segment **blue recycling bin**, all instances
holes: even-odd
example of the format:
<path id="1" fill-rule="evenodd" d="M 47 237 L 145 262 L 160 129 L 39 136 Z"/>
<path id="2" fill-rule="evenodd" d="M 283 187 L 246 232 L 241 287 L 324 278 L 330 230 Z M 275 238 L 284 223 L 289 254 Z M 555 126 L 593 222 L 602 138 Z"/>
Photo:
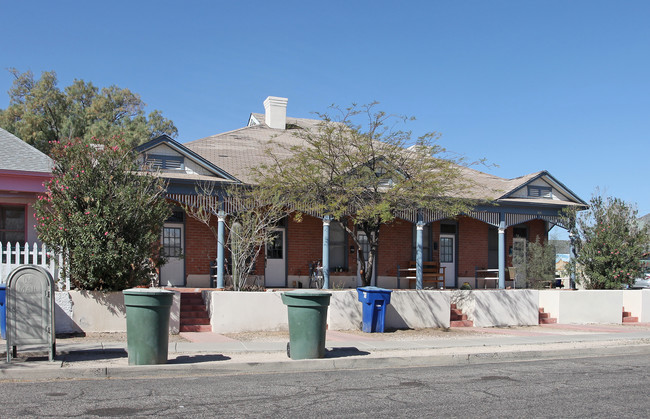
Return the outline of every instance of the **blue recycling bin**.
<path id="1" fill-rule="evenodd" d="M 6 339 L 6 284 L 0 284 L 0 334 L 2 339 Z"/>
<path id="2" fill-rule="evenodd" d="M 392 290 L 375 287 L 361 287 L 357 288 L 358 294 L 358 299 L 363 305 L 363 318 L 362 331 L 368 333 L 376 332 L 380 333 L 384 333 L 386 307 L 390 302 Z"/>

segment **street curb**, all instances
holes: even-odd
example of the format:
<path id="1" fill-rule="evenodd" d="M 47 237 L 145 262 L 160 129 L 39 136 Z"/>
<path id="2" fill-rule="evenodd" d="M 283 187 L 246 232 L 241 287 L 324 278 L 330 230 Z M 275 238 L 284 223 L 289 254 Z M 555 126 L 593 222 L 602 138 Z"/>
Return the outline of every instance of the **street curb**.
<path id="1" fill-rule="evenodd" d="M 25 364 L 14 364 L 0 368 L 0 381 L 42 381 L 62 379 L 95 379 L 118 378 L 134 379 L 141 378 L 169 378 L 173 377 L 237 375 L 242 374 L 264 374 L 362 369 L 391 368 L 403 368 L 470 365 L 509 362 L 522 362 L 542 360 L 586 358 L 600 356 L 650 355 L 650 345 L 646 342 L 634 342 L 626 341 L 623 345 L 614 345 L 598 347 L 590 347 L 588 353 L 582 348 L 542 349 L 514 351 L 504 349 L 474 353 L 421 355 L 408 356 L 348 357 L 266 362 L 171 364 L 128 366 L 113 366 L 90 368 L 65 367 L 63 361 L 52 362 L 48 367 L 33 366 Z"/>

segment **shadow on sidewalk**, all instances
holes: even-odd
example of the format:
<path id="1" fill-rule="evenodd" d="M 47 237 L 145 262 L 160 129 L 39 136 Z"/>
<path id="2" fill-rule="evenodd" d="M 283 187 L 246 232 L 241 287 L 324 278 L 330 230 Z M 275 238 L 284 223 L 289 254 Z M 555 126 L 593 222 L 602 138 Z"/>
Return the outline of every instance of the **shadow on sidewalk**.
<path id="1" fill-rule="evenodd" d="M 105 360 L 109 360 L 123 358 L 127 358 L 128 356 L 126 349 L 116 348 L 114 349 L 91 349 L 70 351 L 66 353 L 59 354 L 63 361 L 82 361 Z"/>
<path id="2" fill-rule="evenodd" d="M 209 355 L 205 355 L 179 356 L 174 359 L 169 359 L 167 364 L 190 364 L 207 362 L 222 361 L 230 360 L 232 358 L 227 356 L 215 354 L 211 354 Z"/>
<path id="3" fill-rule="evenodd" d="M 339 347 L 327 350 L 326 349 L 325 358 L 339 358 L 353 356 L 357 356 L 370 355 L 370 352 L 360 350 L 355 347 Z"/>

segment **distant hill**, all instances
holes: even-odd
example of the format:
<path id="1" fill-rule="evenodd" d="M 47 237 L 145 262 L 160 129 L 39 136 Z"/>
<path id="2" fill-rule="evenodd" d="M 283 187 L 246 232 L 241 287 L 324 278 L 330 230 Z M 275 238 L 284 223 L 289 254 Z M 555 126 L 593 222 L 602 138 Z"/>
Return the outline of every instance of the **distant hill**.
<path id="1" fill-rule="evenodd" d="M 638 218 L 639 223 L 641 226 L 650 224 L 650 213 Z"/>

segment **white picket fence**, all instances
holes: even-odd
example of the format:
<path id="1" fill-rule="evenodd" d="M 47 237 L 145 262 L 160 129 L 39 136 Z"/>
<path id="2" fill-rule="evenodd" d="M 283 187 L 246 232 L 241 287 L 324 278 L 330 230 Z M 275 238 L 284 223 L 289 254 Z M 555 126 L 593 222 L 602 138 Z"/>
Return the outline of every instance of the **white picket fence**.
<path id="1" fill-rule="evenodd" d="M 31 244 L 26 243 L 22 246 L 18 243 L 13 244 L 0 242 L 0 284 L 5 284 L 11 271 L 21 265 L 36 265 L 45 268 L 52 276 L 59 291 L 66 290 L 70 290 L 70 283 L 69 278 L 64 278 L 62 267 L 63 267 L 63 258 L 61 254 L 57 255 L 52 251 L 47 249 L 45 244 L 39 245 L 36 243 Z"/>

